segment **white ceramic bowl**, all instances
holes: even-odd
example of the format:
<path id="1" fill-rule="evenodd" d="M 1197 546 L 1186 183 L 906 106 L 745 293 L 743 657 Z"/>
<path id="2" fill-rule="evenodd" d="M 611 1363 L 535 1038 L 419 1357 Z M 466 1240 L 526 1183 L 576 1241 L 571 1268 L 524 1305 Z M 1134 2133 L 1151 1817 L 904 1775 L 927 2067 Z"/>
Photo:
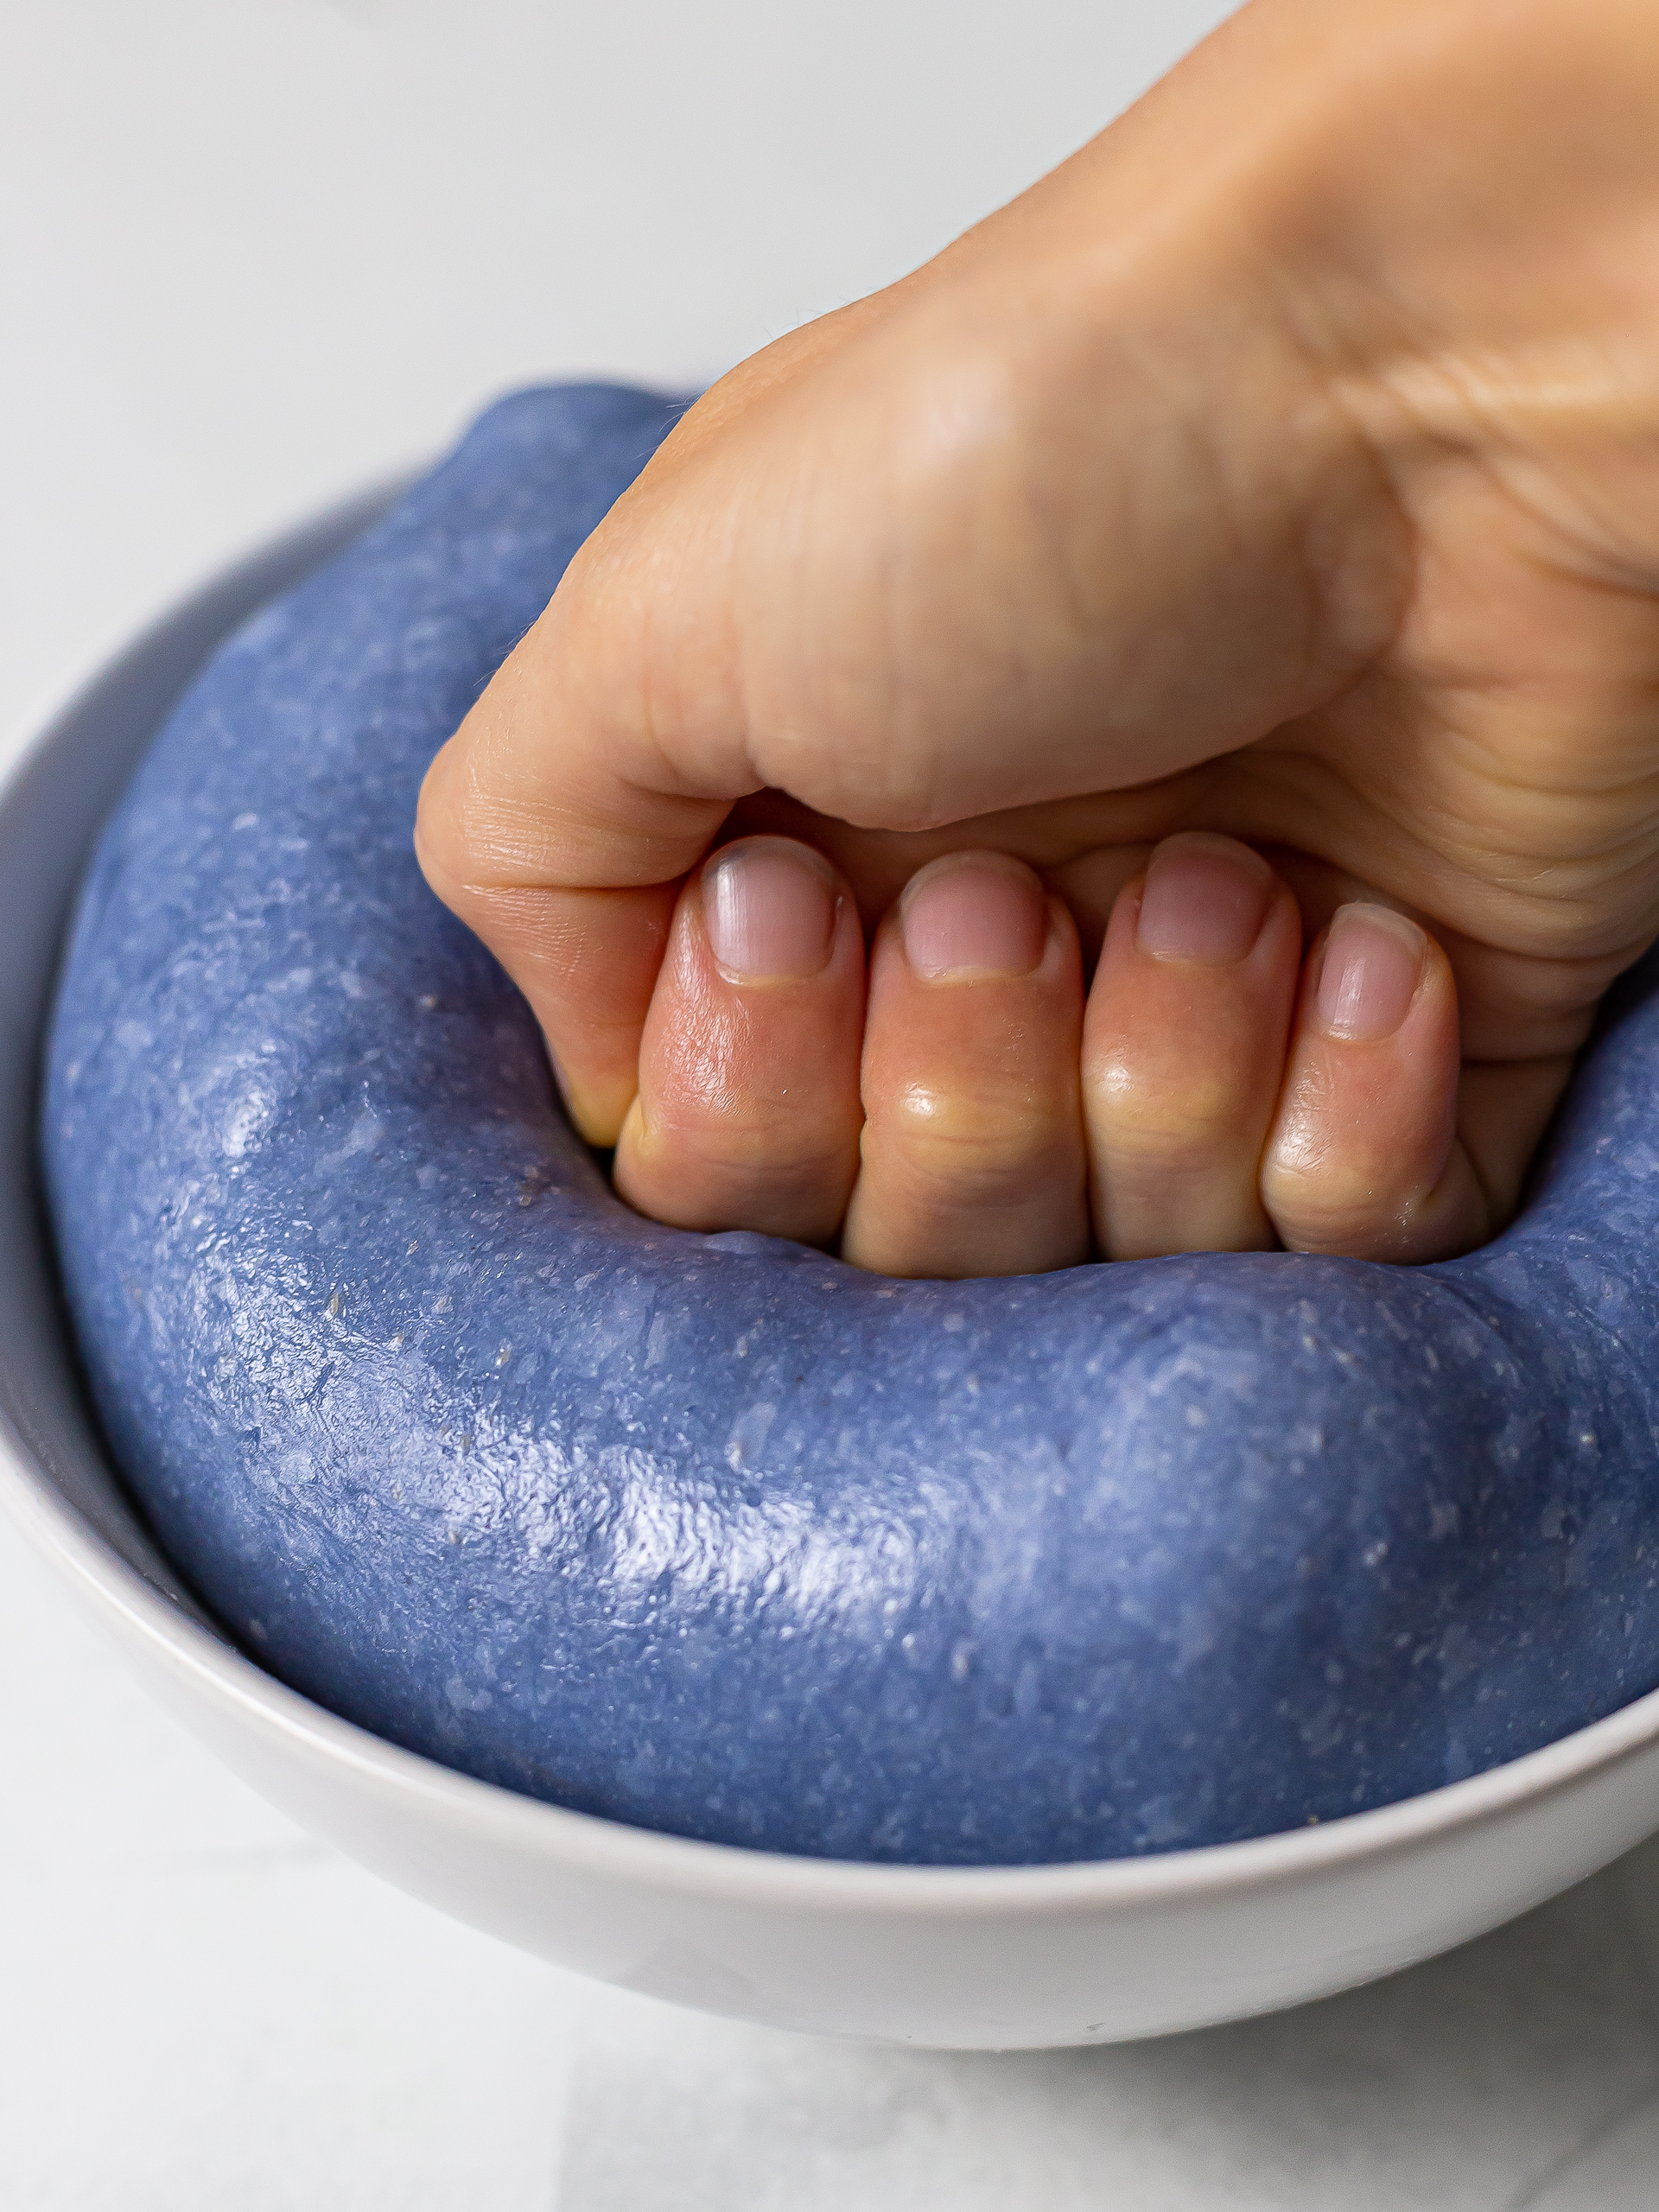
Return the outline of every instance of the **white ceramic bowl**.
<path id="1" fill-rule="evenodd" d="M 465 1777 L 376 1738 L 289 1690 L 223 1637 L 171 1573 L 113 1471 L 81 1391 L 55 1284 L 34 1164 L 40 1039 L 65 918 L 90 841 L 145 742 L 199 663 L 246 612 L 332 553 L 385 504 L 384 486 L 283 537 L 185 601 L 100 675 L 42 734 L 0 797 L 0 1498 L 162 1699 L 247 1781 L 308 1827 L 430 1903 L 567 1967 L 669 1999 L 787 2027 L 950 2048 L 1037 2046 L 1138 2037 L 1270 2010 L 1361 1982 L 1472 1937 L 1592 1872 L 1659 1827 L 1659 1694 L 1510 1765 L 1393 1807 L 1285 1835 L 1137 1860 L 1010 1869 L 897 1868 L 789 1858 L 664 1836 L 567 1812 Z"/>

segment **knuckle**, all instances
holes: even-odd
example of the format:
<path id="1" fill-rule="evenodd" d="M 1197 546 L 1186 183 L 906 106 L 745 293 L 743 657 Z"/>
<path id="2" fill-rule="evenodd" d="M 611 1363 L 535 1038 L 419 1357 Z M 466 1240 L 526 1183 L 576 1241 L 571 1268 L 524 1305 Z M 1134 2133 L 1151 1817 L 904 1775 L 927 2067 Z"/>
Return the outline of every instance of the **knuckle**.
<path id="1" fill-rule="evenodd" d="M 978 1194 L 1037 1183 L 1053 1171 L 1057 1160 L 1071 1148 L 1052 1112 L 1035 1101 L 1014 1103 L 912 1084 L 873 1110 L 865 1126 L 866 1155 L 876 1148 L 902 1158 L 907 1171 L 956 1194 Z"/>
<path id="2" fill-rule="evenodd" d="M 1180 1091 L 1128 1083 L 1091 1084 L 1086 1097 L 1090 1131 L 1107 1148 L 1152 1161 L 1173 1160 L 1197 1151 L 1211 1151 L 1219 1145 L 1230 1147 L 1247 1116 L 1237 1085 L 1225 1076 L 1198 1074 Z"/>
<path id="3" fill-rule="evenodd" d="M 1381 1249 L 1399 1247 L 1407 1240 L 1414 1193 L 1402 1192 L 1379 1162 L 1325 1162 L 1317 1166 L 1270 1164 L 1263 1171 L 1261 1185 L 1263 1203 L 1286 1244 L 1335 1255 L 1365 1256 Z"/>

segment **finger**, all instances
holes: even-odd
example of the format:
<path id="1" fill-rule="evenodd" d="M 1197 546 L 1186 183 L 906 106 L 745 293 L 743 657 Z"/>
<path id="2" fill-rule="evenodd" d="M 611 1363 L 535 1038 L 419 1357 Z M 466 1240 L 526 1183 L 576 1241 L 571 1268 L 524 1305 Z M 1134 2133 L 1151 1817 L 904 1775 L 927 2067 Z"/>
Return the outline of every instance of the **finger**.
<path id="1" fill-rule="evenodd" d="M 1301 927 L 1294 897 L 1259 855 L 1231 839 L 1192 832 L 1167 839 L 1154 850 L 1145 875 L 1127 887 L 1114 906 L 1084 1018 L 1083 1075 L 1095 1237 L 1105 1258 L 1126 1260 L 1186 1251 L 1271 1249 L 1278 1241 L 1257 1187 L 1262 1151 L 1278 1096 L 1300 962 Z"/>
<path id="2" fill-rule="evenodd" d="M 944 1277 L 1033 1273 L 1079 1262 L 1090 1250 L 1078 1084 L 1082 983 L 1076 930 L 1066 910 L 1023 864 L 996 854 L 967 853 L 948 856 L 919 871 L 880 929 L 873 953 L 862 1073 L 865 1119 L 860 1172 L 843 1230 L 842 1256 L 866 1268 L 893 1274 Z"/>
<path id="3" fill-rule="evenodd" d="M 1516 1213 L 1534 1154 L 1571 1077 L 1578 1051 L 1591 1033 L 1598 1002 L 1611 982 L 1637 956 L 1633 948 L 1592 958 L 1547 958 L 1505 951 L 1439 922 L 1433 927 L 1434 941 L 1446 957 L 1455 988 L 1463 1064 L 1459 1090 L 1457 1131 L 1489 1205 L 1491 1233 L 1496 1234 Z M 1341 906 L 1352 902 L 1401 906 L 1342 869 L 1291 849 L 1270 845 L 1264 854 L 1292 887 L 1302 912 L 1305 935 L 1319 938 Z"/>
<path id="4" fill-rule="evenodd" d="M 863 942 L 855 907 L 839 874 L 812 849 L 782 838 L 753 838 L 721 848 L 683 890 L 643 1031 L 637 1093 L 618 1139 L 613 1174 L 617 1192 L 640 1211 L 675 1226 L 707 1230 L 744 1229 L 827 1244 L 838 1230 L 858 1165 L 860 1053 L 863 1026 Z"/>
<path id="5" fill-rule="evenodd" d="M 1286 1247 L 1378 1261 L 1422 1262 L 1467 1250 L 1492 1233 L 1492 1209 L 1457 1130 L 1459 1077 L 1458 1006 L 1452 975 L 1441 949 L 1410 919 L 1381 906 L 1357 903 L 1341 907 L 1306 965 L 1280 1103 L 1263 1160 L 1261 1194 Z"/>

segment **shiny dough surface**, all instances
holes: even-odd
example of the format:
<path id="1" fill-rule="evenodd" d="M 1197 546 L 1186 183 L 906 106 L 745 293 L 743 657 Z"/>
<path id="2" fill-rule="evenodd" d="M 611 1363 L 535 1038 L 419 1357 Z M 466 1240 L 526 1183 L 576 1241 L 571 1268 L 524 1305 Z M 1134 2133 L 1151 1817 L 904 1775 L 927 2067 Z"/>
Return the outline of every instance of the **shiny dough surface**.
<path id="1" fill-rule="evenodd" d="M 1552 1740 L 1659 1683 L 1659 1004 L 1651 966 L 1627 980 L 1568 1100 L 1531 1201 L 1503 1239 L 1466 1260 L 1416 1270 L 1274 1255 L 1190 1257 L 1007 1281 L 901 1284 L 765 1237 L 675 1233 L 630 1214 L 561 1117 L 532 1020 L 491 958 L 425 890 L 409 838 L 422 772 L 676 414 L 660 396 L 587 385 L 505 401 L 371 534 L 233 638 L 175 710 L 105 834 L 84 887 L 49 1040 L 42 1150 L 64 1279 L 89 1382 L 116 1458 L 173 1558 L 231 1631 L 277 1676 L 382 1736 L 488 1780 L 625 1822 L 777 1851 L 899 1862 L 1020 1863 L 1140 1854 L 1302 1826 L 1433 1788 Z"/>

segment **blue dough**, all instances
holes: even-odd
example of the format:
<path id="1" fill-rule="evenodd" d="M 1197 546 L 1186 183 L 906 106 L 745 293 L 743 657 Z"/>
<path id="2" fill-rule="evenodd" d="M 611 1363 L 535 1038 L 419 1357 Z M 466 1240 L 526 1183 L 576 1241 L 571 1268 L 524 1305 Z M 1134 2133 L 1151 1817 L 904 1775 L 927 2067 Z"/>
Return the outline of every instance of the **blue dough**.
<path id="1" fill-rule="evenodd" d="M 659 397 L 582 385 L 510 399 L 364 541 L 245 628 L 180 705 L 106 831 L 83 893 L 50 1040 L 43 1150 L 66 1284 L 90 1382 L 116 1455 L 174 1558 L 218 1614 L 278 1676 L 387 1738 L 513 1789 L 645 1827 L 785 1852 L 888 1861 L 1001 1863 L 1092 1859 L 1224 1841 L 1374 1807 L 1507 1760 L 1606 1713 L 1658 1682 L 1659 1005 L 1652 965 L 1629 982 L 1575 1085 L 1525 1215 L 1483 1253 L 1419 1271 L 1283 1255 L 1198 1256 L 1007 1281 L 899 1284 L 760 1236 L 677 1234 L 631 1215 L 559 1115 L 532 1020 L 491 958 L 424 889 L 409 838 L 423 769 L 675 416 Z"/>

